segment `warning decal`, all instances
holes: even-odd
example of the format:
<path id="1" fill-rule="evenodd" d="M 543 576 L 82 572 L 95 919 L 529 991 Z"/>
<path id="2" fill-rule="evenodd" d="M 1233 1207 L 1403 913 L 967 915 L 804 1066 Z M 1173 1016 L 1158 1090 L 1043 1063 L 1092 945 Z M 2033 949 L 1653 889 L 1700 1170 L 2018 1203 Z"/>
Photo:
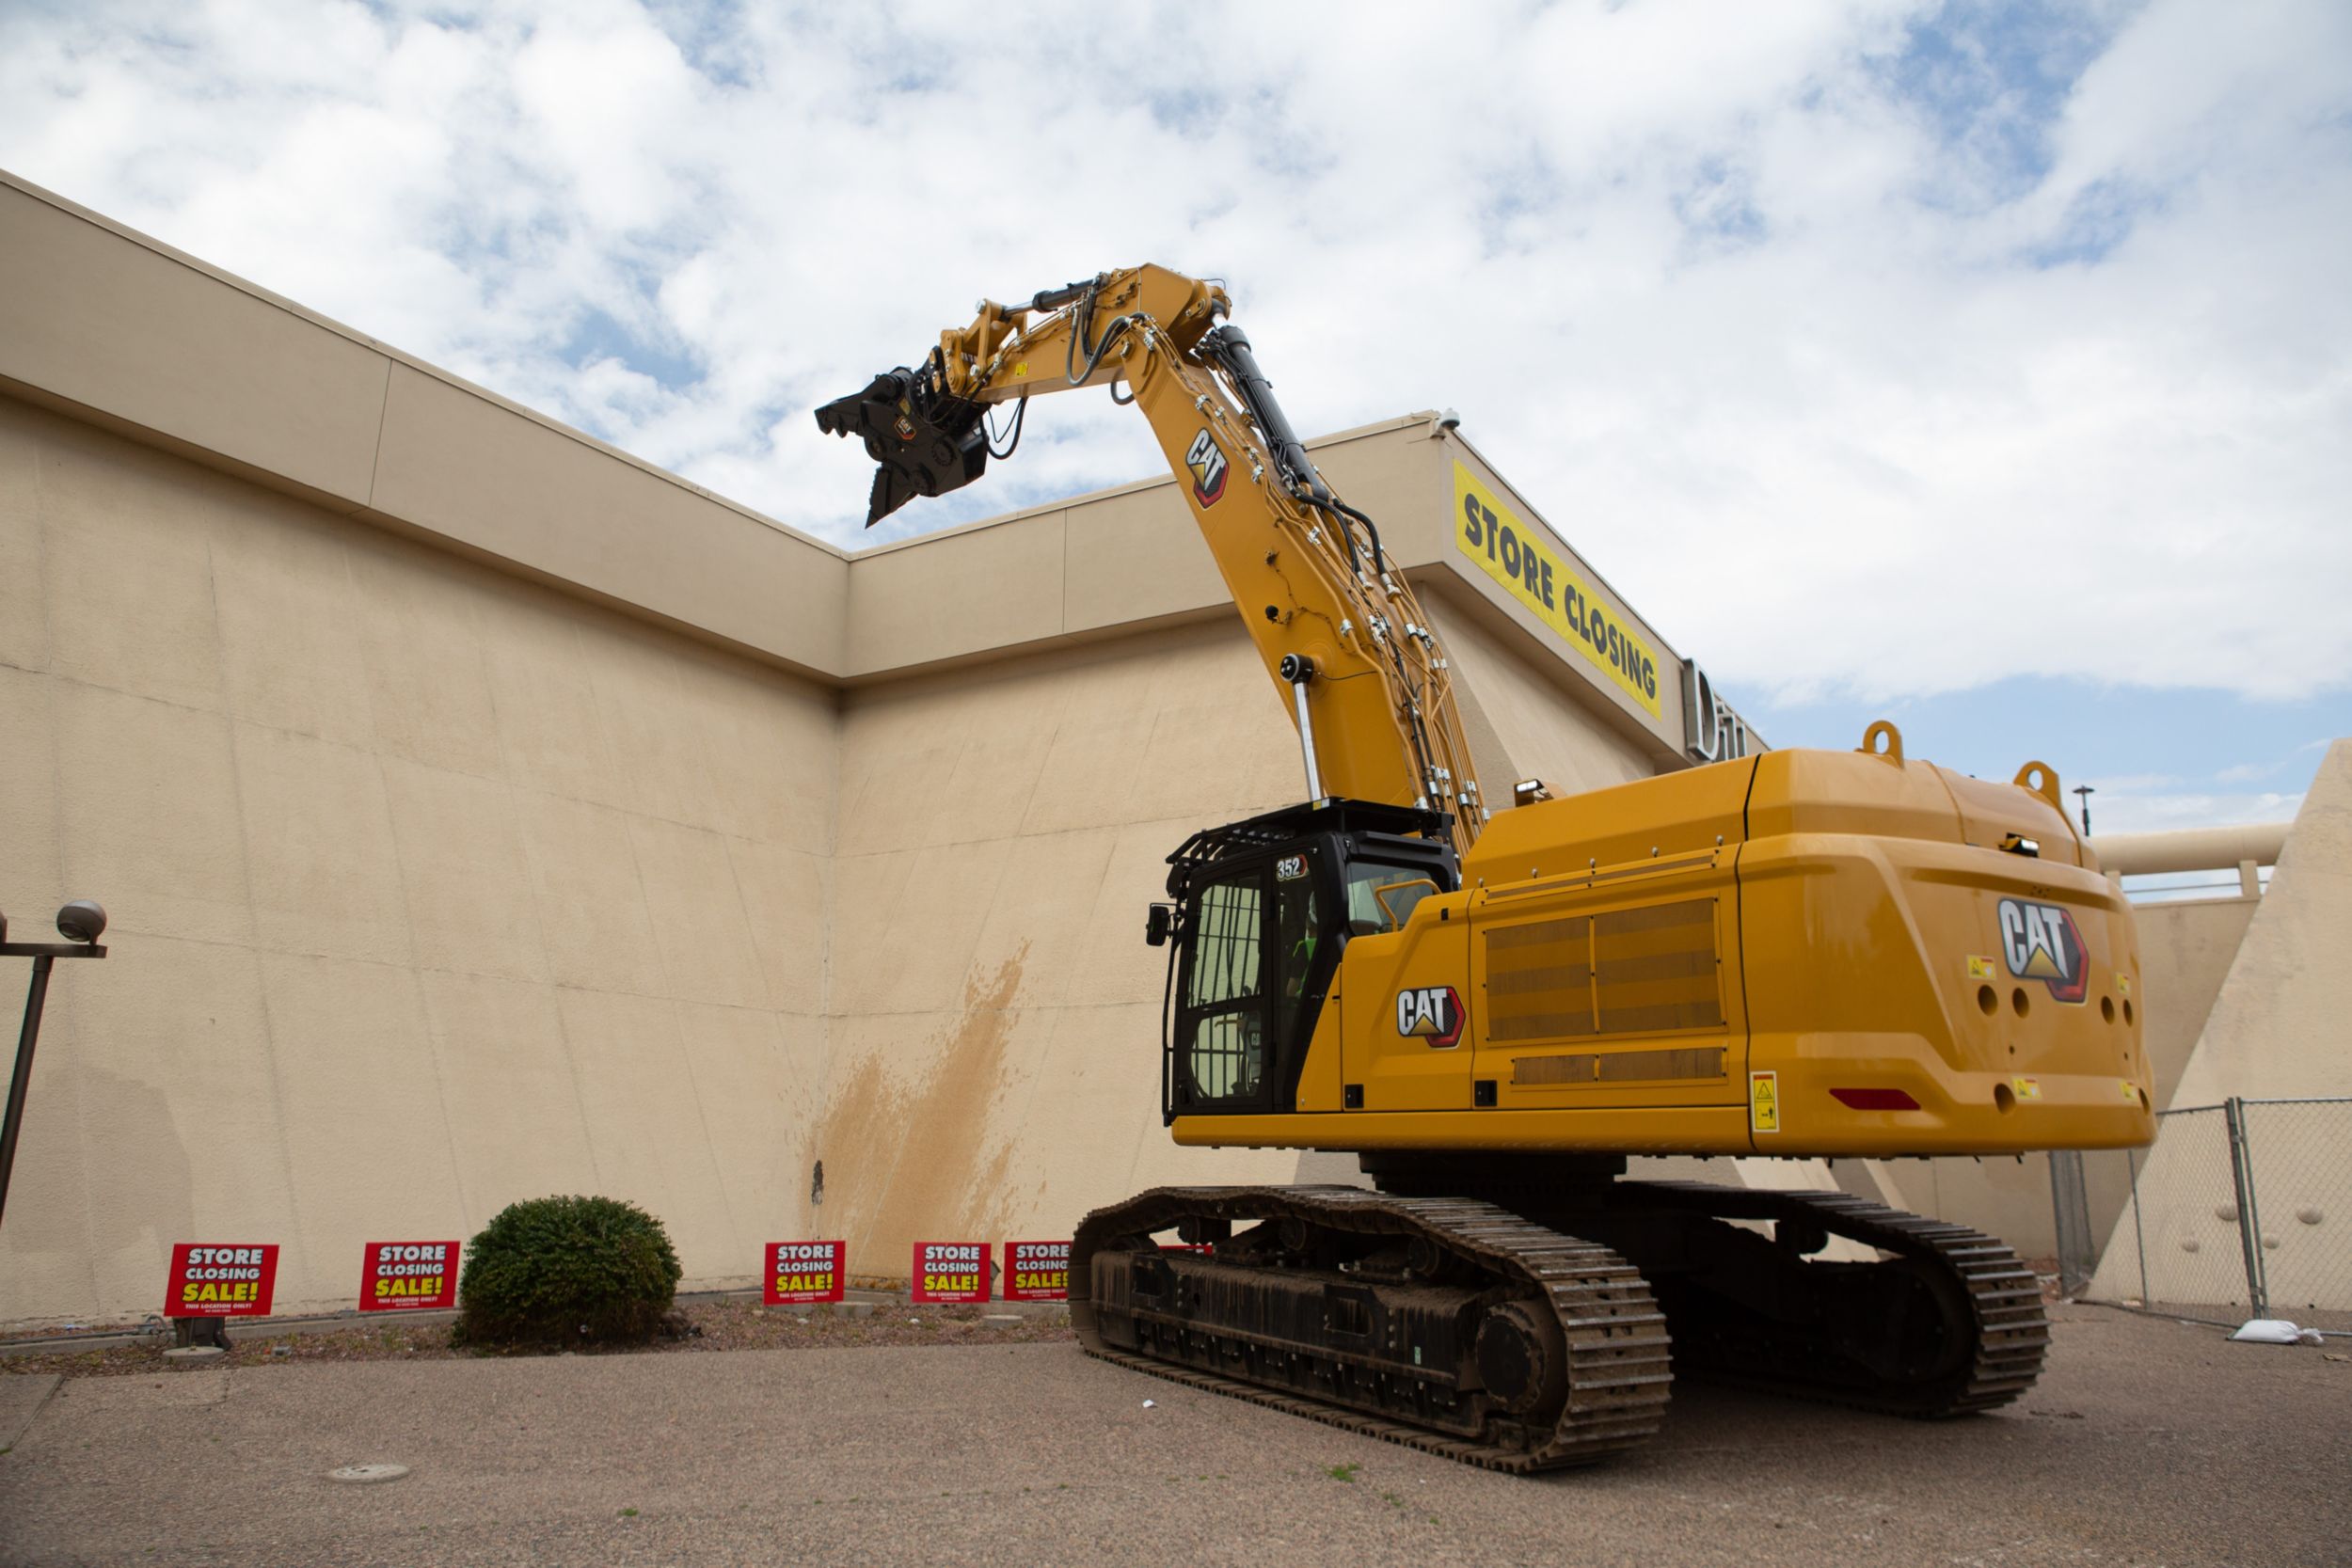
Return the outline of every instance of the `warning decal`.
<path id="1" fill-rule="evenodd" d="M 1775 1133 L 1779 1131 L 1778 1113 L 1777 1077 L 1774 1070 L 1750 1072 L 1751 1114 L 1751 1129 L 1753 1133 Z"/>

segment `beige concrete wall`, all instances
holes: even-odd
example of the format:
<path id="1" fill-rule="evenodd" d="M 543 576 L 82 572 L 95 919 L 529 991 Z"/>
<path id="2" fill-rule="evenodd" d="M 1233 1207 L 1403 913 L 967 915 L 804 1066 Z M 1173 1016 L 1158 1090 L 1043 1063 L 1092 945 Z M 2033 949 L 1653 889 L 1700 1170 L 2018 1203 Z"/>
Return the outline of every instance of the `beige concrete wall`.
<path id="1" fill-rule="evenodd" d="M 1138 940 L 1168 851 L 1191 831 L 1295 799 L 1296 743 L 1184 508 L 1165 478 L 850 557 L 24 182 L 0 173 L 0 888 L 24 935 L 67 894 L 107 903 L 114 956 L 60 974 L 0 1259 L 0 1320 L 144 1315 L 174 1240 L 281 1241 L 283 1309 L 345 1303 L 361 1241 L 468 1234 L 514 1197 L 586 1188 L 641 1200 L 669 1221 L 693 1284 L 744 1280 L 762 1240 L 847 1234 L 858 1271 L 898 1275 L 916 1232 L 1062 1234 L 1083 1209 L 1158 1179 L 1287 1176 L 1295 1155 L 1176 1150 L 1155 1115 L 1161 957 Z M 1583 788 L 1677 764 L 1676 711 L 1649 723 L 1452 546 L 1452 465 L 1474 451 L 1414 416 L 1312 442 L 1339 488 L 1374 514 L 1454 646 L 1474 752 L 1486 774 Z"/>
<path id="2" fill-rule="evenodd" d="M 38 936 L 61 894 L 98 896 L 113 915 L 104 961 L 59 966 L 0 1250 L 0 1319 L 137 1316 L 156 1309 L 169 1244 L 202 1238 L 283 1242 L 282 1307 L 348 1303 L 363 1240 L 469 1235 L 507 1201 L 558 1190 L 596 1190 L 643 1202 L 668 1220 L 691 1276 L 750 1275 L 760 1241 L 805 1228 L 806 1180 L 796 1144 L 825 1077 L 825 958 L 836 699 L 824 689 L 22 404 L 0 400 L 0 879 L 19 937 Z"/>
<path id="3" fill-rule="evenodd" d="M 848 562 L 842 553 L 612 448 L 0 171 L 0 390 L 69 412 L 215 467 L 549 581 L 703 638 L 829 676 L 842 666 Z"/>
<path id="4" fill-rule="evenodd" d="M 2352 740 L 2339 739 L 2323 759 L 2171 1095 L 2175 1107 L 2215 1105 L 2229 1098 L 2352 1097 L 2352 1052 L 2345 1049 L 2345 1020 L 2352 1012 Z M 2352 1311 L 2352 1250 L 2343 1231 L 2352 1221 L 2352 1170 L 2342 1155 L 2352 1128 L 2352 1103 L 2322 1107 L 2254 1106 L 2249 1132 L 2274 1306 L 2283 1312 L 2298 1305 Z M 2211 1302 L 2210 1285 L 2242 1243 L 2230 1210 L 2231 1180 L 2217 1116 L 2169 1118 L 2145 1161 L 2139 1209 L 2151 1293 L 2157 1301 Z M 2099 1300 L 2140 1295 L 2139 1257 L 2128 1213 L 2114 1228 L 2091 1291 Z"/>

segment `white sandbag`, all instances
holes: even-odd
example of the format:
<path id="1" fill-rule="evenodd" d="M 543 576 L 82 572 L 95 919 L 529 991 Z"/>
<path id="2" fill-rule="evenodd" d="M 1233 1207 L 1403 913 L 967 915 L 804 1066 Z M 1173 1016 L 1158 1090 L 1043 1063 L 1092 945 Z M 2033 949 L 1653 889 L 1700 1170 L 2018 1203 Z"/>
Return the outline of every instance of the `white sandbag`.
<path id="1" fill-rule="evenodd" d="M 2301 1342 L 2301 1332 L 2294 1323 L 2282 1320 L 2255 1319 L 2248 1321 L 2230 1337 L 2234 1341 L 2290 1345 Z"/>

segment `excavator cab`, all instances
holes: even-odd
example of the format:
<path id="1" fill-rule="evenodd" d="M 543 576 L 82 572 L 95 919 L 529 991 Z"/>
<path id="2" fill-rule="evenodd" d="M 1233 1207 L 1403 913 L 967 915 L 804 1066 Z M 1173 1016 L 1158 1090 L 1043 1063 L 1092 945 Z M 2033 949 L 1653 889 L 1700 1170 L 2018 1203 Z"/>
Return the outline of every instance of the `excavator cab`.
<path id="1" fill-rule="evenodd" d="M 1459 871 L 1444 813 L 1327 798 L 1194 834 L 1169 860 L 1169 905 L 1153 905 L 1146 941 L 1171 946 L 1164 1021 L 1163 1112 L 1167 1122 L 1180 1117 L 1295 1111 L 1301 1069 L 1345 944 L 1352 938 L 1397 929 L 1422 897 L 1458 888 Z"/>

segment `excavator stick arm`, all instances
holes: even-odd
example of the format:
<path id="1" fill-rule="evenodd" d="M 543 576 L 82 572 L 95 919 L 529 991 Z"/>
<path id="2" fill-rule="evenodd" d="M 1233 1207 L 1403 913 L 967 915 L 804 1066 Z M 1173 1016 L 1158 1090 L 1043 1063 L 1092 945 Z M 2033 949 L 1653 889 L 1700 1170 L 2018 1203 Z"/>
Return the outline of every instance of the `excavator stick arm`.
<path id="1" fill-rule="evenodd" d="M 820 430 L 861 441 L 877 464 L 867 527 L 916 498 L 942 496 L 977 480 L 992 456 L 1010 455 L 1029 397 L 1101 385 L 1145 415 L 1260 653 L 1299 725 L 1310 761 L 1311 793 L 1443 812 L 1457 849 L 1468 849 L 1486 816 L 1451 689 L 1451 668 L 1409 587 L 1391 567 L 1371 517 L 1338 498 L 1281 410 L 1246 337 L 1221 320 L 1230 305 L 1222 287 L 1147 264 L 1037 293 L 1024 306 L 983 302 L 970 325 L 946 331 L 920 366 L 882 372 L 863 389 L 816 410 Z M 1019 401 L 1002 452 L 991 447 L 987 410 Z"/>

